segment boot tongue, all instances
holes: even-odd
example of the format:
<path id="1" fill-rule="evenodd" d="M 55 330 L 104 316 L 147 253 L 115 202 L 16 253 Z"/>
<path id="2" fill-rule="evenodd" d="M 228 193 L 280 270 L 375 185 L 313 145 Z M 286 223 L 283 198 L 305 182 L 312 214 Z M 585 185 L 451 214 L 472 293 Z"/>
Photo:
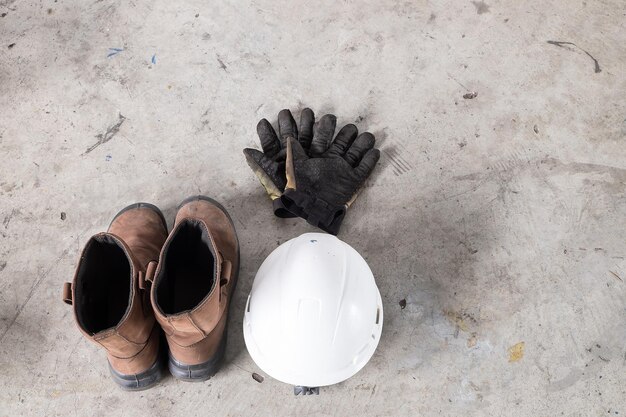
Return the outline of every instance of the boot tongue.
<path id="1" fill-rule="evenodd" d="M 78 323 L 85 332 L 92 335 L 117 327 L 128 316 L 131 309 L 134 294 L 133 275 L 136 269 L 127 247 L 117 236 L 107 233 L 101 233 L 92 237 L 87 243 L 80 259 L 75 278 L 75 293 L 74 308 Z"/>
<path id="2" fill-rule="evenodd" d="M 220 257 L 212 235 L 206 224 L 201 220 L 193 218 L 187 218 L 180 221 L 170 235 L 164 246 L 154 283 L 154 295 L 155 303 L 160 311 L 165 315 L 176 315 L 193 311 L 199 308 L 212 308 L 213 299 L 217 297 L 219 305 L 219 294 L 214 290 L 219 281 L 218 276 L 220 269 Z"/>

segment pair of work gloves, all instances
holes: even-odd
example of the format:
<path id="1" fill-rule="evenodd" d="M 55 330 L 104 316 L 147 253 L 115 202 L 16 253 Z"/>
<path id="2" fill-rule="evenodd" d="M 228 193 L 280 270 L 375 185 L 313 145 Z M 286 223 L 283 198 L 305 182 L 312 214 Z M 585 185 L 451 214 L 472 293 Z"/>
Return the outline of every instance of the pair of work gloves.
<path id="1" fill-rule="evenodd" d="M 369 132 L 359 134 L 356 126 L 352 124 L 345 125 L 332 140 L 336 127 L 336 117 L 331 114 L 324 115 L 316 123 L 313 111 L 307 108 L 302 111 L 299 128 L 289 110 L 282 110 L 278 116 L 278 136 L 272 125 L 264 118 L 257 124 L 257 132 L 261 143 L 262 151 L 249 148 L 243 149 L 247 162 L 261 182 L 273 202 L 274 214 L 283 218 L 299 216 L 315 226 L 334 235 L 338 233 L 347 209 L 356 198 L 360 189 L 375 167 L 381 152 L 374 148 L 375 137 Z"/>

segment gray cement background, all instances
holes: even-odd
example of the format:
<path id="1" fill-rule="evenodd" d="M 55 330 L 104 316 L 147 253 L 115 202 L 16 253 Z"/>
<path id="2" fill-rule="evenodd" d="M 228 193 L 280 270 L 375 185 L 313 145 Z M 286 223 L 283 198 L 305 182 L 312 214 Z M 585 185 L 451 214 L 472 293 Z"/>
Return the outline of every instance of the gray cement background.
<path id="1" fill-rule="evenodd" d="M 266 416 L 270 415 L 485 416 L 602 416 L 626 414 L 626 100 L 626 4 L 622 1 L 362 1 L 278 2 L 259 0 L 241 2 L 69 0 L 30 1 L 0 0 L 0 301 L 0 415 L 49 416 Z M 385 315 L 383 336 L 374 358 L 358 375 L 341 384 L 323 389 L 319 397 L 293 397 L 290 387 L 268 378 L 261 384 L 251 379 L 251 372 L 260 372 L 246 352 L 241 329 L 244 303 L 257 267 L 279 243 L 313 229 L 301 221 L 274 218 L 266 195 L 244 161 L 241 148 L 258 145 L 254 126 L 262 116 L 273 120 L 283 106 L 296 112 L 305 106 L 337 114 L 340 124 L 351 122 L 375 134 L 382 153 L 380 164 L 348 215 L 340 235 L 369 261 L 383 296 Z M 167 378 L 158 387 L 141 393 L 122 393 L 109 378 L 103 352 L 83 339 L 74 325 L 70 308 L 60 301 L 61 283 L 71 280 L 79 252 L 89 236 L 104 229 L 118 209 L 140 200 L 161 206 L 171 224 L 179 201 L 198 192 L 220 200 L 234 217 L 242 247 L 242 268 L 230 322 L 227 359 L 224 368 L 209 382 L 194 385 Z M 522 358 L 509 350 L 523 341 Z M 579 46 L 551 44 L 546 41 L 569 41 Z M 474 100 L 462 97 L 472 90 L 479 94 Z M 124 50 L 108 58 L 109 48 Z"/>

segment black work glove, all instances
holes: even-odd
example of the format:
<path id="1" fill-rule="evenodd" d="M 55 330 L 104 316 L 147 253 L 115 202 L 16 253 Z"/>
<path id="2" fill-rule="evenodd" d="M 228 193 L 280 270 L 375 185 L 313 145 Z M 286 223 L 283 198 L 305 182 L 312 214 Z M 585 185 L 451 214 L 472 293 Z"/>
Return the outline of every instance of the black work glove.
<path id="1" fill-rule="evenodd" d="M 316 157 L 308 156 L 298 141 L 291 139 L 287 141 L 286 170 L 287 182 L 281 201 L 287 210 L 305 219 L 311 224 L 336 236 L 348 208 L 356 198 L 359 190 L 374 169 L 380 156 L 380 150 L 374 149 L 375 139 L 371 133 L 366 132 L 359 135 L 356 126 L 349 124 L 341 129 L 327 151 Z"/>
<path id="2" fill-rule="evenodd" d="M 336 127 L 336 117 L 331 114 L 324 115 L 316 124 L 313 110 L 306 108 L 301 112 L 300 125 L 300 133 L 290 111 L 286 109 L 281 111 L 278 115 L 279 136 L 271 125 L 265 118 L 258 122 L 257 129 L 263 152 L 248 147 L 243 151 L 248 164 L 258 178 L 273 202 L 274 214 L 279 217 L 293 217 L 297 215 L 288 211 L 284 206 L 280 198 L 285 188 L 286 183 L 285 170 L 286 144 L 289 138 L 297 140 L 304 151 L 311 156 L 318 156 L 327 151 Z"/>

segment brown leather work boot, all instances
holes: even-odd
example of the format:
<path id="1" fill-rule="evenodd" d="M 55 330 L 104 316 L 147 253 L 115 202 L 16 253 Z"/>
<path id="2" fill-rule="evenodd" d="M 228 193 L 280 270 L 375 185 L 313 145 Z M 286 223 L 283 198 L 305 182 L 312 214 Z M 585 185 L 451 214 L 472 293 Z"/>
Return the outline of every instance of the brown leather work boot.
<path id="1" fill-rule="evenodd" d="M 136 203 L 124 209 L 115 216 L 107 232 L 94 235 L 87 243 L 80 258 L 73 283 L 64 283 L 63 298 L 66 303 L 73 304 L 76 322 L 80 330 L 88 339 L 107 350 L 110 372 L 115 382 L 126 390 L 139 390 L 149 388 L 161 378 L 162 362 L 159 358 L 160 329 L 155 320 L 148 293 L 145 289 L 145 280 L 151 280 L 156 268 L 159 254 L 167 235 L 167 225 L 158 207 L 145 203 Z"/>
<path id="2" fill-rule="evenodd" d="M 226 342 L 226 332 L 228 309 L 236 284 L 239 266 L 239 246 L 234 225 L 223 206 L 208 197 L 196 196 L 187 199 L 180 204 L 173 229 L 163 247 L 151 291 L 151 299 L 157 320 L 165 332 L 169 347 L 169 370 L 178 379 L 189 381 L 202 381 L 208 379 L 216 373 L 223 359 Z"/>

